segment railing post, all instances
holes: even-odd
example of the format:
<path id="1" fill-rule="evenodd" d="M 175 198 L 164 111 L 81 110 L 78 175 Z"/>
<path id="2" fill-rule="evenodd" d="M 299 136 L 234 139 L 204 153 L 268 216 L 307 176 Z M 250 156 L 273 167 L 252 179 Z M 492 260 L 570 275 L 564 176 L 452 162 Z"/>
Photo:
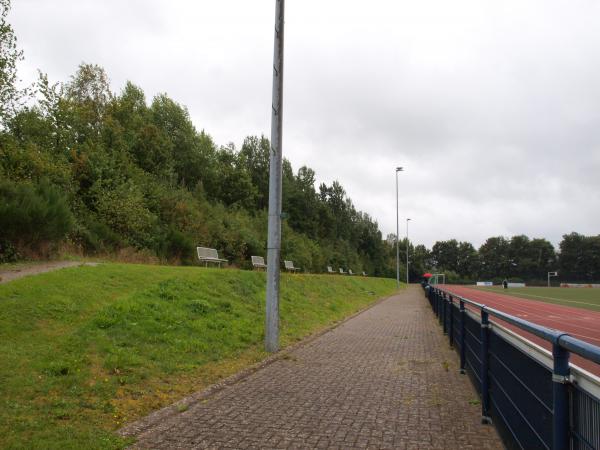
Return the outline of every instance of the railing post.
<path id="1" fill-rule="evenodd" d="M 452 301 L 453 299 L 452 295 L 448 295 L 449 315 L 449 343 L 450 347 L 453 347 L 454 341 L 454 320 L 453 309 L 453 305 Z"/>
<path id="2" fill-rule="evenodd" d="M 569 352 L 559 346 L 560 335 L 553 344 L 553 372 L 552 376 L 553 386 L 553 450 L 566 450 L 570 448 L 569 425 L 569 395 L 568 386 L 570 381 L 569 377 L 570 373 L 569 364 Z"/>
<path id="3" fill-rule="evenodd" d="M 442 294 L 442 311 L 444 312 L 442 315 L 442 329 L 444 330 L 444 334 L 448 333 L 448 329 L 446 325 L 447 320 L 446 319 L 448 312 L 446 307 L 448 303 L 446 299 L 446 294 Z"/>
<path id="4" fill-rule="evenodd" d="M 487 424 L 491 423 L 491 419 L 489 415 L 489 390 L 488 367 L 489 334 L 489 318 L 488 314 L 485 310 L 485 306 L 483 306 L 481 310 L 481 349 L 480 353 L 481 367 L 481 371 L 480 375 L 481 383 L 482 413 L 482 423 Z"/>
<path id="5" fill-rule="evenodd" d="M 444 295 L 441 291 L 440 293 L 439 300 L 439 322 L 441 326 L 443 323 L 444 316 L 443 303 L 444 299 Z"/>
<path id="6" fill-rule="evenodd" d="M 464 301 L 460 300 L 459 308 L 460 312 L 460 372 L 461 374 L 465 374 L 466 353 L 466 349 L 465 345 L 466 343 L 465 328 L 465 323 L 466 315 Z"/>

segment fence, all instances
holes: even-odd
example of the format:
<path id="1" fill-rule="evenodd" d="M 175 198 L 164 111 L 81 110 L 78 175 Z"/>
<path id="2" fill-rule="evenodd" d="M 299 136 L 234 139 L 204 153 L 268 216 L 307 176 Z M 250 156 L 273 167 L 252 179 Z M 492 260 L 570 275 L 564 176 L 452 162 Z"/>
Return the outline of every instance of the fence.
<path id="1" fill-rule="evenodd" d="M 449 290 L 431 286 L 426 288 L 426 295 L 450 343 L 459 354 L 461 373 L 467 373 L 481 397 L 482 423 L 494 423 L 508 448 L 534 449 L 573 450 L 600 450 L 600 379 L 593 375 L 569 363 L 570 354 L 574 353 L 600 365 L 600 348 L 577 339 L 559 331 L 540 326 L 453 294 Z M 490 316 L 539 337 L 552 344 L 551 353 L 516 333 L 497 321 L 490 321 Z"/>

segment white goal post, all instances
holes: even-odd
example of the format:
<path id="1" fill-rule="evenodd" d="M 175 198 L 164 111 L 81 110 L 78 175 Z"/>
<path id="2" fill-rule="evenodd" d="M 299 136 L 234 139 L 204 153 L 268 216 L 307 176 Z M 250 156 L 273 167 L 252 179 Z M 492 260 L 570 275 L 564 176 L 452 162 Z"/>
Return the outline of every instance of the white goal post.
<path id="1" fill-rule="evenodd" d="M 445 274 L 441 273 L 436 273 L 434 274 L 433 274 L 430 280 L 430 284 L 435 285 L 441 284 L 445 284 L 446 279 L 445 278 Z M 442 282 L 440 283 L 439 281 L 441 278 Z"/>

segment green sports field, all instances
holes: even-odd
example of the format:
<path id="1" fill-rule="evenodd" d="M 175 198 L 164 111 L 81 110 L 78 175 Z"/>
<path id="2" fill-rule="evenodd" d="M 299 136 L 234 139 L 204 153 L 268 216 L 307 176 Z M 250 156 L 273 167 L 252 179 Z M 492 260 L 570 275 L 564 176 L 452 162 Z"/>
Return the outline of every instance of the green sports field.
<path id="1" fill-rule="evenodd" d="M 600 311 L 600 289 L 590 288 L 529 287 L 521 288 L 512 288 L 504 289 L 500 286 L 496 287 L 474 287 L 476 289 L 534 300 L 574 307 L 582 308 L 596 311 Z"/>

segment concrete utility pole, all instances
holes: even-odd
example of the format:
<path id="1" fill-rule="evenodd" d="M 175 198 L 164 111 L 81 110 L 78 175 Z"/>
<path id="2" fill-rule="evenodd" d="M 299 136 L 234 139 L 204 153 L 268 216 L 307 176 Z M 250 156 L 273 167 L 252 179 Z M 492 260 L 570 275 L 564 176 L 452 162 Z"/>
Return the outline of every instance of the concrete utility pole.
<path id="1" fill-rule="evenodd" d="M 397 288 L 401 287 L 400 286 L 400 279 L 399 260 L 400 262 L 399 255 L 399 216 L 398 193 L 398 172 L 403 171 L 403 167 L 397 167 L 396 170 L 396 217 L 397 221 L 396 236 L 396 269 Z"/>
<path id="2" fill-rule="evenodd" d="M 410 218 L 407 218 L 406 221 L 406 283 L 408 286 L 409 282 L 409 244 L 408 229 Z"/>
<path id="3" fill-rule="evenodd" d="M 283 86 L 284 38 L 284 8 L 285 0 L 276 0 L 273 70 L 271 134 L 269 192 L 268 227 L 267 260 L 267 284 L 265 330 L 265 348 L 267 352 L 276 352 L 279 348 L 279 307 L 280 273 L 281 225 L 282 199 L 282 120 Z"/>

